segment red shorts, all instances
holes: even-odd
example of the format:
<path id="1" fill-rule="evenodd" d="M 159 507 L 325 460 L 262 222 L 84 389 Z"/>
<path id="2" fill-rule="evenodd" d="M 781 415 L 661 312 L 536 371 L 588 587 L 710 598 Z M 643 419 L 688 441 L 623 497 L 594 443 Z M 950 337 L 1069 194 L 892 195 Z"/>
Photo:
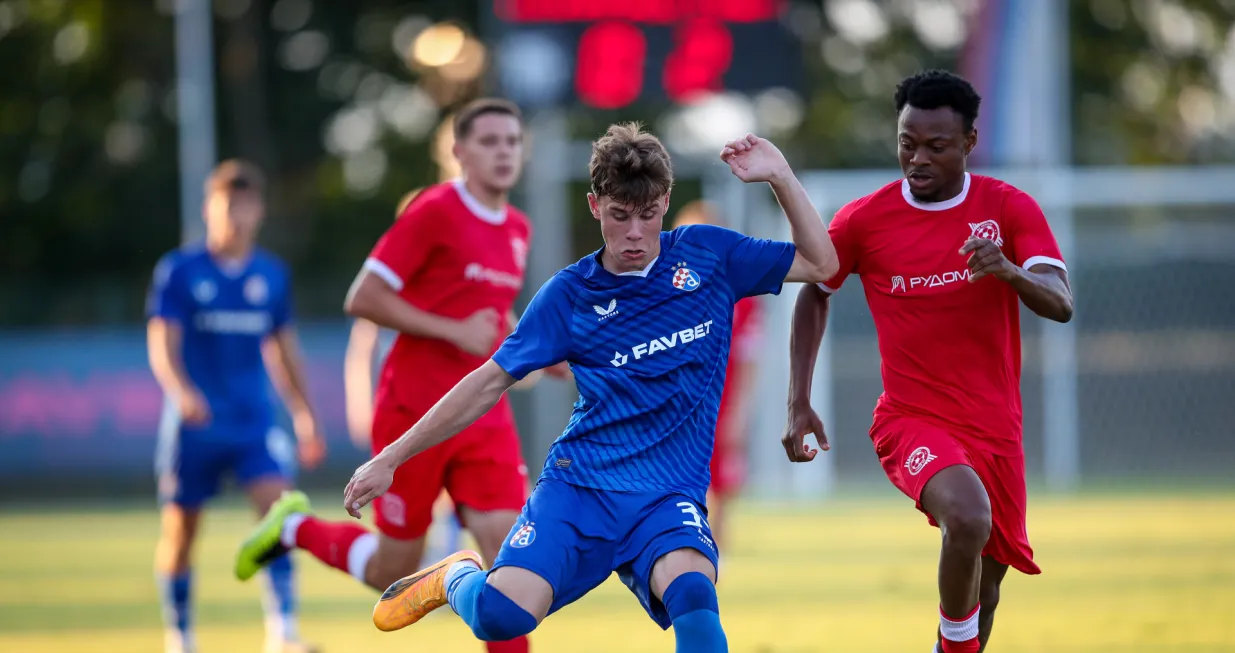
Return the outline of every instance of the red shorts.
<path id="1" fill-rule="evenodd" d="M 966 465 L 974 469 L 984 486 L 990 500 L 992 515 L 992 530 L 983 554 L 1027 574 L 1038 574 L 1042 572 L 1034 562 L 1026 527 L 1026 487 L 1023 455 L 1003 456 L 992 454 L 970 445 L 940 426 L 913 417 L 880 417 L 872 431 L 872 439 L 886 475 L 897 488 L 914 500 L 917 508 L 925 513 L 920 502 L 921 493 L 929 480 L 938 472 L 953 465 Z M 927 513 L 928 520 L 933 527 L 939 524 Z"/>
<path id="2" fill-rule="evenodd" d="M 396 470 L 391 488 L 374 502 L 376 526 L 381 533 L 398 540 L 411 540 L 424 536 L 432 523 L 433 506 L 444 487 L 455 504 L 483 512 L 499 510 L 521 511 L 527 495 L 527 468 L 522 457 L 517 433 L 513 425 L 482 425 L 469 427 L 449 440 L 413 457 Z M 378 411 L 372 424 L 374 454 L 399 437 L 421 417 L 405 409 Z"/>

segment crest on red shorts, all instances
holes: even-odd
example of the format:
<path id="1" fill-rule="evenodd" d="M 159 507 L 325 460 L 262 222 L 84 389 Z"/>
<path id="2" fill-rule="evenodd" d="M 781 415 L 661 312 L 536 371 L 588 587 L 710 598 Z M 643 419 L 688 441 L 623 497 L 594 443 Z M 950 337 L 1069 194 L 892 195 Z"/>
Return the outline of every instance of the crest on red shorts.
<path id="1" fill-rule="evenodd" d="M 919 474 L 929 463 L 938 457 L 932 454 L 928 448 L 924 446 L 920 446 L 913 451 L 908 457 L 904 465 L 911 475 L 915 476 Z"/>
<path id="2" fill-rule="evenodd" d="M 384 519 L 392 525 L 398 527 L 405 527 L 406 523 L 406 505 L 399 496 L 388 493 L 379 498 L 381 512 Z"/>
<path id="3" fill-rule="evenodd" d="M 1002 247 L 1003 244 L 998 223 L 993 220 L 986 220 L 979 223 L 968 223 L 971 230 L 971 237 L 988 240 L 992 242 L 997 246 Z"/>

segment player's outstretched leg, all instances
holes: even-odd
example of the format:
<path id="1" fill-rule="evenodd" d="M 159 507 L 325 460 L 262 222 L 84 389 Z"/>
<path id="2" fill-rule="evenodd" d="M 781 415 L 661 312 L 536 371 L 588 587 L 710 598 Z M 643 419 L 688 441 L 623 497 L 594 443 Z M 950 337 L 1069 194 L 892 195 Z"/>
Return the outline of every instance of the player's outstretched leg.
<path id="1" fill-rule="evenodd" d="M 397 630 L 415 623 L 428 614 L 447 603 L 447 578 L 452 570 L 457 572 L 461 569 L 481 569 L 481 556 L 473 551 L 466 550 L 457 552 L 430 566 L 395 582 L 387 588 L 375 606 L 373 614 L 374 625 L 380 630 L 387 631 Z"/>
<path id="2" fill-rule="evenodd" d="M 435 609 L 448 603 L 470 628 L 478 639 L 488 642 L 516 640 L 530 633 L 547 614 L 553 594 L 548 582 L 528 570 L 505 566 L 490 576 L 482 570 L 480 555 L 472 551 L 461 551 L 392 585 L 374 608 L 374 623 L 382 631 L 391 631 L 413 624 Z"/>
<path id="3" fill-rule="evenodd" d="M 941 529 L 942 543 L 938 574 L 940 606 L 939 650 L 943 653 L 977 653 L 981 647 L 979 636 L 979 589 L 982 571 L 982 552 L 989 538 L 992 524 L 990 501 L 983 484 L 973 469 L 966 465 L 953 465 L 938 472 L 928 481 L 922 492 L 920 502 L 924 510 L 934 517 Z"/>
<path id="4" fill-rule="evenodd" d="M 351 575 L 362 582 L 366 582 L 366 569 L 378 546 L 377 536 L 358 524 L 350 522 L 331 522 L 313 517 L 308 497 L 301 491 L 290 491 L 284 493 L 274 504 L 242 544 L 237 553 L 234 570 L 237 579 L 246 580 L 293 548 L 304 549 L 326 564 Z"/>

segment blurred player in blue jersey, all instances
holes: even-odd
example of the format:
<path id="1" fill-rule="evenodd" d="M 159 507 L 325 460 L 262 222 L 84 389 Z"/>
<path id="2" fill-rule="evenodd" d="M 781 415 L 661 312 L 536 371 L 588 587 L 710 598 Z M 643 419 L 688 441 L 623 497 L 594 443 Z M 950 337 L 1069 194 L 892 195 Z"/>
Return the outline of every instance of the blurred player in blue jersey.
<path id="1" fill-rule="evenodd" d="M 280 260 L 255 246 L 256 236 L 264 215 L 263 176 L 248 162 L 233 160 L 220 164 L 206 182 L 206 243 L 182 248 L 164 255 L 156 268 L 148 302 L 148 350 L 151 367 L 166 396 L 167 403 L 160 435 L 157 469 L 163 520 L 155 564 L 163 596 L 167 652 L 189 652 L 195 649 L 191 626 L 191 551 L 203 504 L 218 492 L 223 477 L 228 473 L 245 489 L 256 511 L 262 515 L 290 486 L 297 450 L 277 425 L 267 386 L 273 377 L 291 413 L 302 465 L 313 467 L 321 461 L 326 449 L 307 395 L 302 359 L 292 320 L 289 272 Z M 295 619 L 296 604 L 291 559 L 285 556 L 270 564 L 266 600 L 268 653 L 287 653 L 312 650 L 299 641 Z"/>
<path id="2" fill-rule="evenodd" d="M 769 181 L 790 222 L 794 243 L 759 240 L 719 227 L 700 225 L 661 232 L 673 182 L 669 154 L 655 137 L 630 124 L 613 126 L 593 145 L 589 205 L 603 232 L 604 247 L 556 274 L 537 293 L 516 328 L 489 361 L 463 379 L 409 431 L 356 471 L 345 493 L 345 507 L 353 516 L 390 486 L 396 468 L 411 457 L 453 436 L 489 410 L 513 383 L 534 371 L 568 360 L 580 394 L 565 432 L 552 445 L 537 485 L 488 573 L 481 571 L 479 554 L 465 550 L 391 585 L 373 610 L 378 629 L 401 629 L 448 602 L 480 639 L 500 641 L 530 633 L 547 615 L 581 598 L 616 570 L 658 626 L 674 629 L 679 653 L 727 651 L 715 593 L 718 555 L 706 518 L 705 495 L 729 348 L 734 304 L 744 297 L 779 292 L 784 281 L 813 282 L 830 277 L 837 270 L 837 257 L 824 225 L 780 152 L 768 141 L 751 136 L 728 144 L 720 156 L 743 182 Z"/>

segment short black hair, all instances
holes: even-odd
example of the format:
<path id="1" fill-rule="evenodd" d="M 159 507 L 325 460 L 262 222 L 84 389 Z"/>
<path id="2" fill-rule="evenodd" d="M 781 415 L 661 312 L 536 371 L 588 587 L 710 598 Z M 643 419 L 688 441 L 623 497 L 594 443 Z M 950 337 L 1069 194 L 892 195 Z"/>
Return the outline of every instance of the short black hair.
<path id="1" fill-rule="evenodd" d="M 964 131 L 968 133 L 972 130 L 977 119 L 981 98 L 970 83 L 963 78 L 950 72 L 941 70 L 927 70 L 906 78 L 897 86 L 895 97 L 897 115 L 901 113 L 906 105 L 928 110 L 943 107 L 950 108 L 962 117 Z"/>
<path id="2" fill-rule="evenodd" d="M 454 122 L 454 136 L 456 141 L 465 139 L 469 134 L 476 119 L 483 115 L 490 114 L 508 115 L 513 117 L 521 123 L 523 120 L 521 112 L 518 106 L 512 102 L 499 98 L 480 98 L 465 105 L 456 115 Z"/>

